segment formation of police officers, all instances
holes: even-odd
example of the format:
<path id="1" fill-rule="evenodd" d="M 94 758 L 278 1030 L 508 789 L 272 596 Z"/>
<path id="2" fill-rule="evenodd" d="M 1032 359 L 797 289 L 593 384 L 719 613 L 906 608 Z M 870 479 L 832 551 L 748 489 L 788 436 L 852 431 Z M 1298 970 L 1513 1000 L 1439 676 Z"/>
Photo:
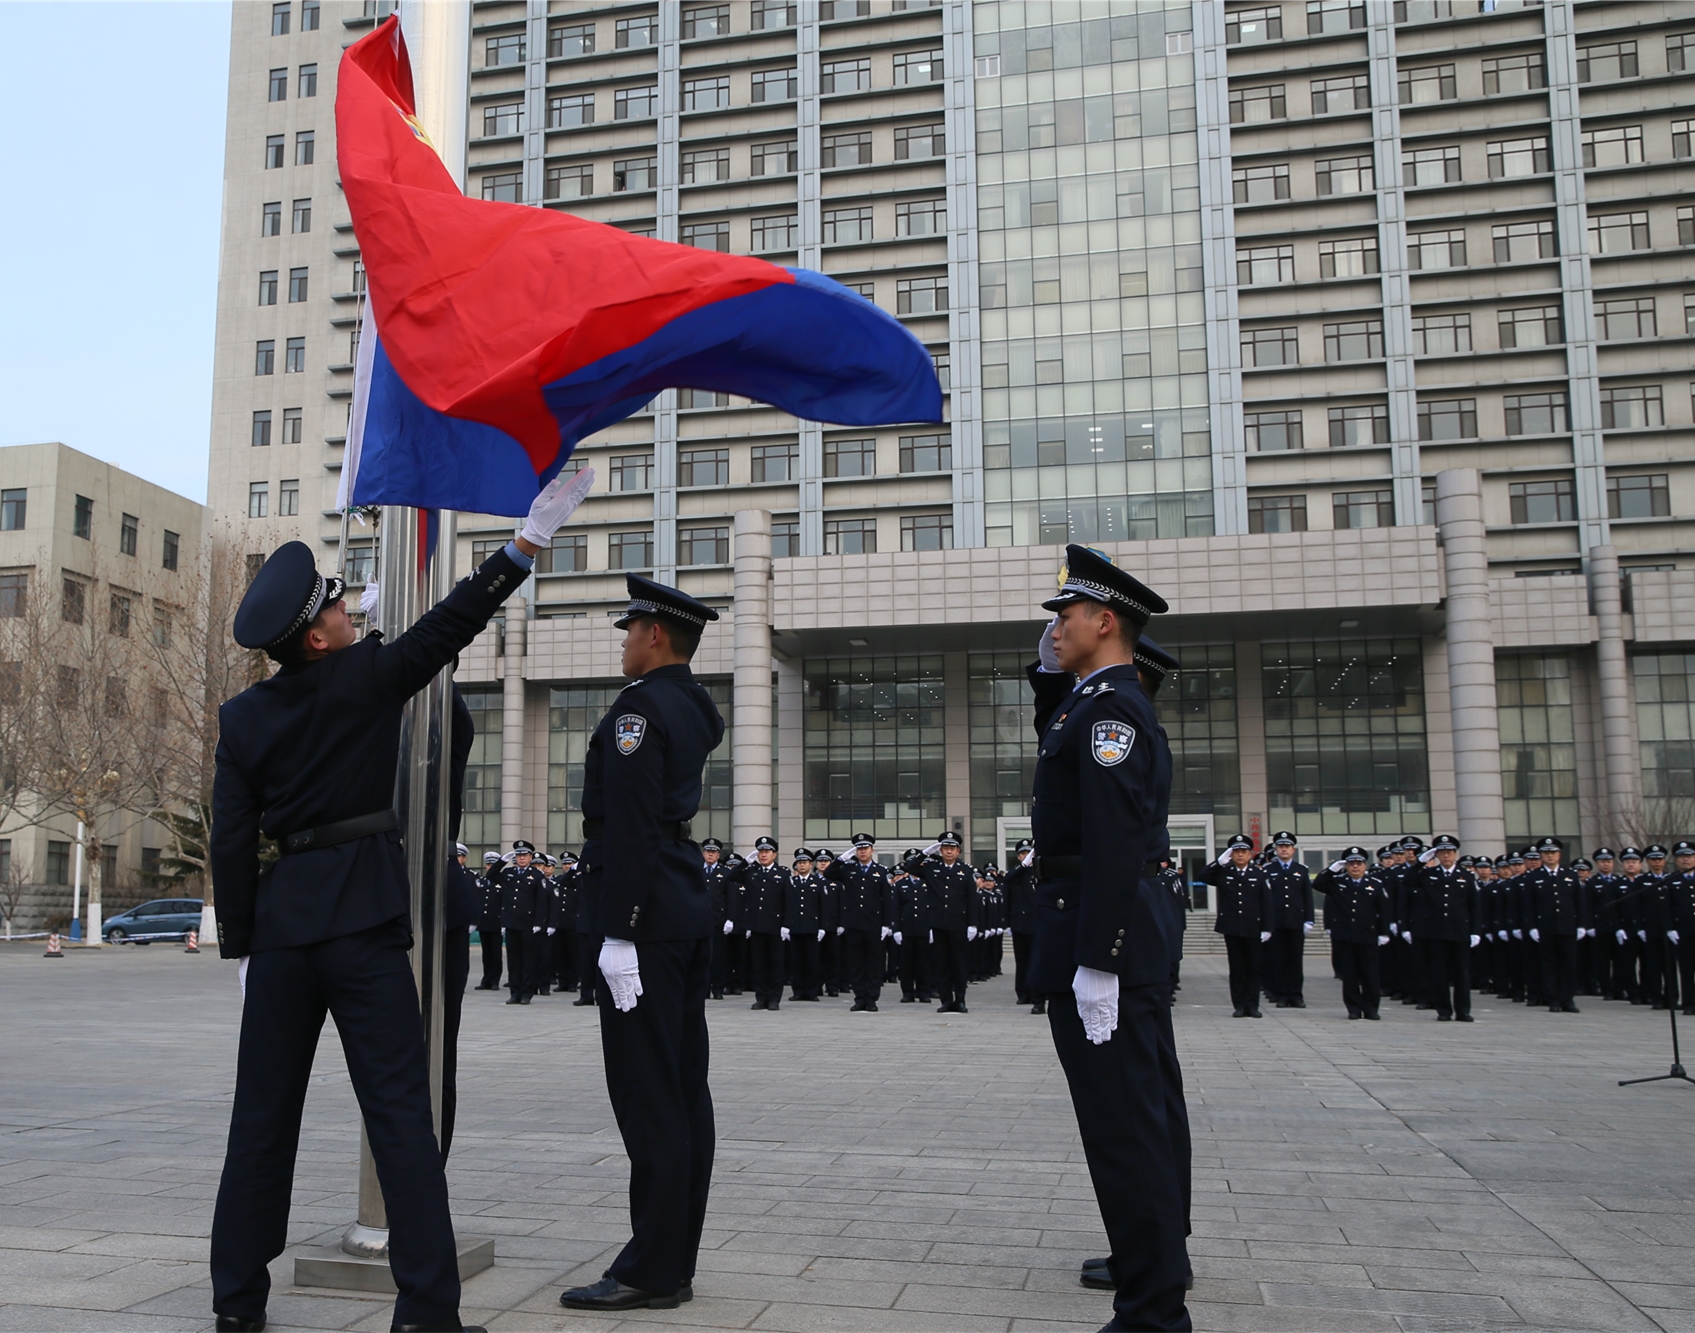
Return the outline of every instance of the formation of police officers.
<path id="1" fill-rule="evenodd" d="M 1410 835 L 1370 853 L 1354 846 L 1314 877 L 1298 858 L 1296 837 L 1280 831 L 1258 856 L 1246 835 L 1236 835 L 1202 877 L 1217 894 L 1216 930 L 1225 936 L 1235 1017 L 1259 1018 L 1262 994 L 1281 1007 L 1304 1007 L 1302 940 L 1315 929 L 1315 893 L 1322 895 L 1323 923 L 1349 1019 L 1377 1020 L 1383 998 L 1435 1012 L 1438 1021 L 1470 1022 L 1473 991 L 1559 1013 L 1577 1013 L 1579 995 L 1695 1014 L 1695 842 L 1614 849 L 1604 846 L 1568 865 L 1562 841 L 1551 837 L 1498 857 L 1463 855 L 1459 840 L 1443 834 L 1427 845 Z"/>
<path id="2" fill-rule="evenodd" d="M 1044 1013 L 1044 1000 L 1027 992 L 1023 979 L 1033 912 L 1033 878 L 1025 865 L 1005 875 L 991 863 L 978 870 L 962 859 L 959 836 L 948 830 L 926 848 L 908 848 L 892 868 L 875 859 L 875 837 L 861 832 L 840 858 L 827 849 L 796 848 L 788 866 L 779 864 L 776 840 L 760 836 L 749 861 L 710 837 L 700 843 L 715 922 L 709 993 L 716 1000 L 752 993 L 754 1010 L 778 1011 L 783 1000 L 807 1003 L 851 993 L 854 1012 L 877 1012 L 883 986 L 899 984 L 901 1003 L 939 1003 L 938 1012 L 966 1013 L 966 986 L 1002 974 L 1005 937 L 1013 936 L 1018 1002 Z M 521 838 L 506 855 L 486 852 L 479 887 L 483 976 L 476 989 L 498 990 L 504 974 L 511 1004 L 529 1004 L 534 996 L 576 992 L 575 1006 L 594 1006 L 598 944 L 577 858 L 568 852 L 553 856 Z"/>

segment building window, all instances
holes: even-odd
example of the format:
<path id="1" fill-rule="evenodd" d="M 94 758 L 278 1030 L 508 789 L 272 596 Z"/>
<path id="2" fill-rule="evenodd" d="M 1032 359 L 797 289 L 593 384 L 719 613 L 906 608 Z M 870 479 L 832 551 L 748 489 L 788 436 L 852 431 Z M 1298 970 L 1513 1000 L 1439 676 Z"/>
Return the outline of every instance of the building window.
<path id="1" fill-rule="evenodd" d="M 301 131 L 296 134 L 295 145 L 295 165 L 300 166 L 313 165 L 315 158 L 315 131 Z"/>
<path id="2" fill-rule="evenodd" d="M 320 30 L 320 0 L 302 0 L 301 17 L 301 32 Z"/>
<path id="3" fill-rule="evenodd" d="M 1667 67 L 1669 72 L 1682 72 L 1695 67 L 1688 58 L 1688 53 L 1691 48 L 1695 48 L 1695 33 L 1670 34 L 1666 39 Z"/>
<path id="4" fill-rule="evenodd" d="M 134 557 L 138 550 L 138 532 L 139 522 L 137 515 L 121 514 L 119 541 L 120 554 Z"/>
<path id="5" fill-rule="evenodd" d="M 1507 838 L 1521 840 L 1552 834 L 1574 839 L 1580 833 L 1569 657 L 1502 654 L 1496 658 L 1497 703 Z"/>
<path id="6" fill-rule="evenodd" d="M 1233 199 L 1236 204 L 1273 202 L 1290 198 L 1290 176 L 1288 163 L 1237 168 L 1233 170 Z"/>
<path id="7" fill-rule="evenodd" d="M 613 188 L 614 193 L 651 190 L 657 187 L 657 160 L 654 156 L 614 161 Z"/>
<path id="8" fill-rule="evenodd" d="M 355 259 L 352 275 L 352 291 L 357 294 L 366 292 L 366 272 L 361 259 Z"/>
<path id="9" fill-rule="evenodd" d="M 1409 269 L 1424 270 L 1466 266 L 1466 236 L 1463 228 L 1411 235 L 1408 242 Z"/>
<path id="10" fill-rule="evenodd" d="M 822 63 L 820 91 L 825 94 L 866 91 L 871 88 L 870 65 L 869 58 L 859 58 Z"/>
<path id="11" fill-rule="evenodd" d="M 943 658 L 938 655 L 809 659 L 804 662 L 803 768 L 805 835 L 815 841 L 842 841 L 863 828 L 880 838 L 917 840 L 947 817 Z"/>
<path id="12" fill-rule="evenodd" d="M 275 373 L 275 340 L 261 340 L 256 343 L 255 366 L 255 376 L 267 376 Z"/>
<path id="13" fill-rule="evenodd" d="M 284 373 L 302 373 L 305 369 L 305 337 L 291 337 L 286 340 L 285 351 Z"/>
<path id="14" fill-rule="evenodd" d="M 682 13 L 681 36 L 685 39 L 710 38 L 728 35 L 730 31 L 730 17 L 728 4 L 720 4 L 686 9 Z"/>
<path id="15" fill-rule="evenodd" d="M 591 164 L 575 164 L 567 166 L 550 166 L 546 168 L 544 179 L 544 199 L 579 198 L 593 194 L 593 168 Z"/>
<path id="16" fill-rule="evenodd" d="M 795 516 L 776 516 L 772 524 L 772 554 L 774 558 L 785 558 L 799 556 L 800 550 L 799 521 Z"/>
<path id="17" fill-rule="evenodd" d="M 657 13 L 616 20 L 615 45 L 617 49 L 631 49 L 655 45 L 657 41 L 658 18 Z"/>
<path id="18" fill-rule="evenodd" d="M 610 466 L 610 489 L 616 492 L 651 491 L 654 456 L 651 452 L 633 455 L 613 456 Z"/>
<path id="19" fill-rule="evenodd" d="M 1563 432 L 1568 429 L 1566 399 L 1564 392 L 1545 393 L 1507 396 L 1504 401 L 1506 435 L 1513 436 Z"/>
<path id="20" fill-rule="evenodd" d="M 316 62 L 299 66 L 297 96 L 303 99 L 315 98 L 317 90 L 318 68 Z"/>
<path id="21" fill-rule="evenodd" d="M 1466 399 L 1421 401 L 1418 406 L 1418 432 L 1420 441 L 1431 442 L 1476 438 L 1478 434 L 1477 423 L 1476 399 Z"/>
<path id="22" fill-rule="evenodd" d="M 824 440 L 824 477 L 853 477 L 872 476 L 876 474 L 875 440 L 871 439 L 832 440 Z"/>
<path id="23" fill-rule="evenodd" d="M 536 569 L 538 573 L 569 573 L 582 572 L 587 569 L 587 536 L 581 533 L 555 534 L 550 546 L 537 554 Z"/>
<path id="24" fill-rule="evenodd" d="M 1382 836 L 1430 828 L 1421 641 L 1412 638 L 1262 642 L 1261 650 L 1270 828 L 1289 828 L 1302 838 Z"/>
<path id="25" fill-rule="evenodd" d="M 1377 358 L 1383 355 L 1382 320 L 1358 320 L 1325 325 L 1323 331 L 1325 359 L 1329 363 Z"/>
<path id="26" fill-rule="evenodd" d="M 751 26 L 754 31 L 771 30 L 797 25 L 797 6 L 794 0 L 754 0 L 751 17 Z"/>
<path id="27" fill-rule="evenodd" d="M 309 270 L 305 267 L 299 267 L 290 269 L 288 291 L 288 302 L 293 303 L 301 303 L 308 300 L 309 279 Z"/>
<path id="28" fill-rule="evenodd" d="M 924 278 L 897 279 L 897 314 L 922 314 L 942 312 L 949 308 L 946 277 L 935 276 Z"/>
<path id="29" fill-rule="evenodd" d="M 1658 385 L 1604 387 L 1600 392 L 1601 426 L 1605 429 L 1626 429 L 1664 426 L 1662 388 Z"/>
<path id="30" fill-rule="evenodd" d="M 1377 238 L 1371 237 L 1321 242 L 1319 246 L 1319 268 L 1321 278 L 1352 277 L 1379 273 L 1379 259 Z"/>
<path id="31" fill-rule="evenodd" d="M 132 612 L 132 600 L 127 594 L 112 592 L 109 601 L 109 633 L 119 637 L 129 638 Z"/>
<path id="32" fill-rule="evenodd" d="M 614 95 L 614 120 L 640 119 L 653 117 L 657 111 L 657 85 L 645 85 L 616 89 Z"/>
<path id="33" fill-rule="evenodd" d="M 1371 104 L 1368 75 L 1360 74 L 1312 80 L 1310 84 L 1311 109 L 1314 117 L 1369 109 Z M 1236 109 L 1232 101 L 1232 117 Z"/>
<path id="34" fill-rule="evenodd" d="M 944 393 L 951 393 L 951 353 L 946 350 L 931 349 L 931 354 L 937 377 L 939 386 Z"/>
<path id="35" fill-rule="evenodd" d="M 730 106 L 730 81 L 727 75 L 682 81 L 682 110 L 688 111 L 720 109 Z"/>
<path id="36" fill-rule="evenodd" d="M 798 73 L 793 67 L 754 71 L 751 77 L 751 98 L 754 103 L 771 103 L 793 100 L 798 96 Z"/>
<path id="37" fill-rule="evenodd" d="M 258 302 L 259 306 L 274 306 L 278 299 L 278 271 L 274 270 L 260 272 Z"/>
<path id="38" fill-rule="evenodd" d="M 750 168 L 752 176 L 759 177 L 795 173 L 798 168 L 797 144 L 793 139 L 753 145 L 750 154 Z"/>
<path id="39" fill-rule="evenodd" d="M 827 168 L 868 165 L 872 162 L 872 136 L 867 130 L 823 136 L 821 143 L 822 167 Z"/>
<path id="40" fill-rule="evenodd" d="M 1307 34 L 1311 35 L 1335 33 L 1364 28 L 1366 24 L 1366 6 L 1358 0 L 1309 0 L 1307 7 Z"/>
<path id="41" fill-rule="evenodd" d="M 681 229 L 683 243 L 698 248 L 727 253 L 730 249 L 729 232 L 729 224 L 727 220 L 686 224 Z"/>
<path id="42" fill-rule="evenodd" d="M 728 406 L 730 397 L 727 392 L 697 389 L 685 387 L 677 390 L 677 401 L 679 409 L 693 409 L 716 408 Z"/>
<path id="43" fill-rule="evenodd" d="M 300 484 L 298 479 L 284 479 L 279 482 L 278 505 L 278 516 L 299 516 L 299 488 Z"/>
<path id="44" fill-rule="evenodd" d="M 1280 40 L 1282 36 L 1282 6 L 1268 6 L 1261 8 L 1230 11 L 1226 13 L 1226 45 L 1251 45 Z"/>
<path id="45" fill-rule="evenodd" d="M 292 206 L 292 231 L 296 234 L 309 233 L 311 229 L 312 211 L 311 199 L 294 199 Z"/>
<path id="46" fill-rule="evenodd" d="M 750 231 L 750 248 L 752 253 L 766 253 L 795 249 L 798 237 L 798 214 L 787 214 L 753 219 Z"/>
<path id="47" fill-rule="evenodd" d="M 826 210 L 823 214 L 823 244 L 857 243 L 870 240 L 873 236 L 873 211 L 870 205 Z"/>
<path id="48" fill-rule="evenodd" d="M 1237 253 L 1237 279 L 1240 286 L 1281 284 L 1294 281 L 1293 245 L 1275 245 L 1255 247 L 1239 247 Z"/>
<path id="49" fill-rule="evenodd" d="M 287 35 L 290 30 L 290 24 L 292 4 L 287 0 L 281 3 L 272 4 L 271 29 L 271 36 Z"/>
<path id="50" fill-rule="evenodd" d="M 484 175 L 480 183 L 483 200 L 517 203 L 522 203 L 522 171 Z"/>
<path id="51" fill-rule="evenodd" d="M 765 483 L 789 481 L 796 479 L 798 462 L 798 443 L 790 443 L 752 446 L 752 483 Z"/>
<path id="52" fill-rule="evenodd" d="M 268 515 L 269 491 L 267 482 L 250 482 L 248 514 L 248 518 L 263 518 Z"/>
<path id="53" fill-rule="evenodd" d="M 898 52 L 893 57 L 893 82 L 895 86 L 913 85 L 942 80 L 944 76 L 943 53 L 938 49 L 920 51 Z"/>
<path id="54" fill-rule="evenodd" d="M 1637 77 L 1639 72 L 1636 42 L 1632 40 L 1578 48 L 1577 57 L 1577 79 L 1579 83 L 1598 82 Z"/>
<path id="55" fill-rule="evenodd" d="M 252 413 L 251 447 L 269 447 L 272 442 L 272 412 L 268 410 L 257 410 Z"/>
<path id="56" fill-rule="evenodd" d="M 473 737 L 464 773 L 461 823 L 459 835 L 475 858 L 486 850 L 501 850 L 500 811 L 501 807 L 504 697 L 501 686 L 489 687 L 460 686 L 460 692 L 470 713 Z"/>
<path id="57" fill-rule="evenodd" d="M 180 543 L 180 535 L 166 529 L 163 534 L 162 563 L 162 568 L 168 570 L 175 571 L 178 567 Z"/>
<path id="58" fill-rule="evenodd" d="M 486 39 L 485 48 L 485 68 L 521 65 L 526 59 L 525 38 L 522 33 L 500 35 Z"/>
<path id="59" fill-rule="evenodd" d="M 1363 529 L 1388 527 L 1394 524 L 1393 492 L 1387 488 L 1362 491 L 1332 493 L 1333 527 L 1337 529 Z"/>
<path id="60" fill-rule="evenodd" d="M 549 28 L 547 56 L 551 59 L 571 58 L 595 53 L 595 26 L 591 23 Z"/>
<path id="61" fill-rule="evenodd" d="M 1583 165 L 1588 168 L 1616 167 L 1644 161 L 1643 131 L 1641 126 L 1620 126 L 1583 131 L 1581 147 Z M 1688 121 L 1673 123 L 1674 157 L 1689 157 Z M 1678 151 L 1678 128 L 1681 124 L 1684 128 L 1682 138 L 1682 152 Z"/>
<path id="62" fill-rule="evenodd" d="M 951 438 L 943 433 L 899 437 L 900 471 L 904 473 L 947 471 L 951 469 Z"/>
<path id="63" fill-rule="evenodd" d="M 347 582 L 351 585 L 363 586 L 371 581 L 375 573 L 375 547 L 370 541 L 352 541 L 348 545 L 344 574 Z"/>
<path id="64" fill-rule="evenodd" d="M 1328 408 L 1328 444 L 1333 448 L 1389 443 L 1389 427 L 1386 403 L 1373 403 Z"/>
<path id="65" fill-rule="evenodd" d="M 1485 58 L 1482 64 L 1483 92 L 1487 95 L 1511 94 L 1544 88 L 1546 84 L 1544 61 L 1540 53 Z"/>
<path id="66" fill-rule="evenodd" d="M 1596 255 L 1649 249 L 1650 245 L 1648 215 L 1646 211 L 1633 212 L 1589 217 L 1588 229 L 1591 253 Z"/>
<path id="67" fill-rule="evenodd" d="M 67 577 L 62 582 L 61 619 L 67 623 L 79 625 L 85 623 L 87 586 L 76 579 Z"/>
<path id="68" fill-rule="evenodd" d="M 1248 500 L 1248 521 L 1250 534 L 1308 531 L 1307 502 L 1305 494 L 1281 496 L 1250 496 Z"/>
<path id="69" fill-rule="evenodd" d="M 299 444 L 302 440 L 302 422 L 303 416 L 301 408 L 284 409 L 283 415 L 281 444 Z"/>
<path id="70" fill-rule="evenodd" d="M 850 519 L 826 519 L 824 525 L 824 554 L 829 555 L 869 554 L 877 551 L 876 532 L 876 522 L 874 518 L 854 518 Z"/>
<path id="71" fill-rule="evenodd" d="M 1603 341 L 1657 337 L 1656 298 L 1650 297 L 1597 300 L 1594 306 L 1598 333 Z"/>
<path id="72" fill-rule="evenodd" d="M 681 183 L 688 184 L 725 181 L 730 179 L 730 154 L 727 148 L 688 151 L 681 154 Z"/>
<path id="73" fill-rule="evenodd" d="M 20 531 L 26 528 L 27 502 L 27 488 L 9 488 L 0 491 L 0 531 Z"/>
<path id="74" fill-rule="evenodd" d="M 71 844 L 67 841 L 50 840 L 47 844 L 46 869 L 47 883 L 55 885 L 66 885 L 70 883 Z"/>
<path id="75" fill-rule="evenodd" d="M 678 464 L 678 485 L 682 487 L 725 486 L 729 485 L 729 454 L 727 448 L 684 450 L 680 452 Z"/>
<path id="76" fill-rule="evenodd" d="M 896 236 L 938 235 L 946 232 L 948 224 L 945 199 L 933 199 L 897 203 L 896 209 Z"/>
<path id="77" fill-rule="evenodd" d="M 1400 105 L 1428 104 L 1457 98 L 1456 68 L 1452 63 L 1418 68 L 1403 68 L 1398 73 L 1398 94 Z"/>
<path id="78" fill-rule="evenodd" d="M 1492 142 L 1487 145 L 1488 176 L 1492 179 L 1525 177 L 1550 171 L 1552 166 L 1547 136 L 1531 136 L 1512 140 Z"/>
<path id="79" fill-rule="evenodd" d="M 1279 84 L 1252 88 L 1235 88 L 1230 91 L 1229 113 L 1231 124 L 1263 123 L 1287 118 L 1287 106 L 1285 85 Z"/>
<path id="80" fill-rule="evenodd" d="M 265 141 L 264 162 L 265 169 L 276 169 L 284 166 L 286 157 L 286 136 L 280 134 L 267 136 Z"/>
<path id="81" fill-rule="evenodd" d="M 678 528 L 678 565 L 683 566 L 722 565 L 730 563 L 730 531 L 727 525 Z"/>
<path id="82" fill-rule="evenodd" d="M 1509 483 L 1511 522 L 1515 525 L 1569 522 L 1576 519 L 1574 484 L 1570 479 L 1547 480 Z"/>
<path id="83" fill-rule="evenodd" d="M 26 608 L 29 574 L 24 570 L 0 574 L 0 618 L 18 618 L 23 616 Z M 16 698 L 17 681 L 14 676 L 10 682 L 0 686 L 0 690 L 9 698 Z"/>
<path id="84" fill-rule="evenodd" d="M 1608 519 L 1635 519 L 1665 517 L 1671 515 L 1668 473 L 1651 475 L 1609 476 L 1607 480 Z"/>
<path id="85" fill-rule="evenodd" d="M 919 159 L 943 155 L 945 151 L 945 130 L 942 122 L 915 126 L 898 126 L 895 131 L 895 160 Z M 866 162 L 871 160 L 867 149 Z"/>
<path id="86" fill-rule="evenodd" d="M 1412 323 L 1413 344 L 1415 352 L 1424 355 L 1439 355 L 1472 352 L 1471 317 L 1469 313 L 1414 316 Z"/>
<path id="87" fill-rule="evenodd" d="M 1369 154 L 1318 161 L 1315 170 L 1316 193 L 1321 196 L 1365 192 L 1376 189 L 1373 161 Z"/>
<path id="88" fill-rule="evenodd" d="M 1562 312 L 1557 304 L 1500 310 L 1497 315 L 1500 346 L 1504 349 L 1527 348 L 1559 345 L 1564 342 Z"/>
<path id="89" fill-rule="evenodd" d="M 273 237 L 281 234 L 282 204 L 278 201 L 262 204 L 262 224 L 261 233 L 262 237 Z"/>
<path id="90" fill-rule="evenodd" d="M 1242 365 L 1246 368 L 1297 364 L 1299 360 L 1297 329 L 1292 326 L 1268 329 L 1243 329 L 1241 336 Z"/>
<path id="91" fill-rule="evenodd" d="M 638 570 L 651 568 L 653 562 L 654 542 L 652 530 L 609 533 L 609 568 L 616 570 Z"/>
<path id="92" fill-rule="evenodd" d="M 548 101 L 548 128 L 568 128 L 594 124 L 594 94 L 587 93 L 550 97 Z"/>
<path id="93" fill-rule="evenodd" d="M 93 502 L 91 498 L 76 494 L 73 515 L 73 536 L 85 539 L 91 539 L 92 529 Z"/>
<path id="94" fill-rule="evenodd" d="M 1640 741 L 1644 794 L 1657 823 L 1680 825 L 1695 795 L 1695 705 L 1695 655 L 1664 653 L 1636 655 L 1632 660 Z"/>
<path id="95" fill-rule="evenodd" d="M 951 513 L 928 515 L 907 515 L 901 517 L 901 550 L 906 551 L 927 551 L 953 549 L 953 525 Z"/>
<path id="96" fill-rule="evenodd" d="M 1496 264 L 1526 262 L 1557 256 L 1554 224 L 1552 219 L 1519 223 L 1495 224 L 1492 228 L 1493 256 Z"/>
<path id="97" fill-rule="evenodd" d="M 1303 448 L 1302 416 L 1299 410 L 1248 412 L 1244 417 L 1246 449 L 1257 452 L 1281 452 Z"/>
<path id="98" fill-rule="evenodd" d="M 1403 184 L 1407 187 L 1432 186 L 1461 181 L 1461 161 L 1458 144 L 1435 147 L 1403 150 Z"/>
<path id="99" fill-rule="evenodd" d="M 522 102 L 509 103 L 485 105 L 482 110 L 482 134 L 485 138 L 522 134 L 524 107 Z"/>
<path id="100" fill-rule="evenodd" d="M 268 82 L 268 95 L 267 100 L 274 103 L 286 100 L 289 77 L 288 67 L 274 68 L 269 71 Z"/>

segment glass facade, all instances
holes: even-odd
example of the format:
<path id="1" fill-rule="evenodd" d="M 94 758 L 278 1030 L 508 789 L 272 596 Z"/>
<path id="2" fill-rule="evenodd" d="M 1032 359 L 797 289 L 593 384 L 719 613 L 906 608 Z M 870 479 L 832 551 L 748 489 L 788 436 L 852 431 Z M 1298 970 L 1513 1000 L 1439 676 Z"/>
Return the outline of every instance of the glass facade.
<path id="1" fill-rule="evenodd" d="M 1033 692 L 1025 675 L 1028 653 L 971 653 L 968 666 L 971 817 L 972 845 L 968 852 L 974 865 L 1004 860 L 1004 852 L 997 842 L 996 820 L 1003 817 L 1028 818 L 1038 742 L 1033 729 Z"/>
<path id="2" fill-rule="evenodd" d="M 1565 656 L 1505 655 L 1496 658 L 1497 698 L 1506 837 L 1516 845 L 1547 835 L 1580 841 L 1576 754 L 1571 696 L 1571 660 Z"/>
<path id="3" fill-rule="evenodd" d="M 1649 818 L 1657 824 L 1685 823 L 1695 811 L 1695 687 L 1695 653 L 1640 654 L 1632 659 L 1643 770 L 1643 794 L 1650 804 Z"/>
<path id="4" fill-rule="evenodd" d="M 466 844 L 471 854 L 468 863 L 474 869 L 480 868 L 482 852 L 501 849 L 500 818 L 502 779 L 501 774 L 503 737 L 503 692 L 500 687 L 480 688 L 466 686 L 461 692 L 470 711 L 474 727 L 474 735 L 465 775 L 463 811 L 458 840 Z"/>
<path id="5" fill-rule="evenodd" d="M 943 658 L 939 655 L 810 659 L 803 664 L 804 835 L 811 842 L 843 840 L 864 829 L 877 837 L 909 842 L 933 838 L 946 819 Z"/>
<path id="6" fill-rule="evenodd" d="M 1417 638 L 1268 641 L 1261 643 L 1268 799 L 1271 828 L 1291 828 L 1299 836 L 1373 837 L 1430 831 L 1430 808 L 1421 648 Z"/>
<path id="7" fill-rule="evenodd" d="M 1168 737 L 1174 761 L 1170 810 L 1171 814 L 1213 814 L 1222 828 L 1240 823 L 1241 799 L 1235 651 L 1232 643 L 1173 646 L 1169 649 L 1182 665 L 1167 679 L 1156 699 L 1156 714 Z"/>
<path id="8" fill-rule="evenodd" d="M 972 5 L 978 68 L 976 95 L 986 523 L 989 546 L 1212 535 L 1213 514 L 1194 75 L 1188 3 L 1069 6 L 1007 2 Z"/>

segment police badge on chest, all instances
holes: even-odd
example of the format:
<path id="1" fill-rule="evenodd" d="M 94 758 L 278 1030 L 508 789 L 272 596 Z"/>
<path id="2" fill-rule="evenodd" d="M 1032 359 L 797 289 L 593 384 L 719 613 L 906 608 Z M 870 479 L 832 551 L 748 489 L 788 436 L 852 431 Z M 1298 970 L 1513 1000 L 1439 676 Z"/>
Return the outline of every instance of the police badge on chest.
<path id="1" fill-rule="evenodd" d="M 1135 729 L 1126 723 L 1116 720 L 1106 720 L 1094 724 L 1092 731 L 1092 752 L 1097 762 L 1103 766 L 1113 766 L 1123 761 L 1131 751 L 1135 738 Z"/>

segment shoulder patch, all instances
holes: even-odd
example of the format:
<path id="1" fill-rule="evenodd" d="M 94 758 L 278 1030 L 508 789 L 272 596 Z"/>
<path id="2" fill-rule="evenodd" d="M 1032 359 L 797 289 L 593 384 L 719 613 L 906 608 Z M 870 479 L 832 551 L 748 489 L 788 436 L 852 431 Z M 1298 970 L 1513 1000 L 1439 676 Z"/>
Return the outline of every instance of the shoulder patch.
<path id="1" fill-rule="evenodd" d="M 640 745 L 644 738 L 648 720 L 640 714 L 624 714 L 617 718 L 614 725 L 615 744 L 620 754 L 631 755 Z"/>
<path id="2" fill-rule="evenodd" d="M 1131 751 L 1136 735 L 1135 729 L 1127 723 L 1117 720 L 1108 720 L 1095 723 L 1092 730 L 1092 748 L 1095 759 L 1103 766 L 1113 766 L 1123 761 Z"/>

